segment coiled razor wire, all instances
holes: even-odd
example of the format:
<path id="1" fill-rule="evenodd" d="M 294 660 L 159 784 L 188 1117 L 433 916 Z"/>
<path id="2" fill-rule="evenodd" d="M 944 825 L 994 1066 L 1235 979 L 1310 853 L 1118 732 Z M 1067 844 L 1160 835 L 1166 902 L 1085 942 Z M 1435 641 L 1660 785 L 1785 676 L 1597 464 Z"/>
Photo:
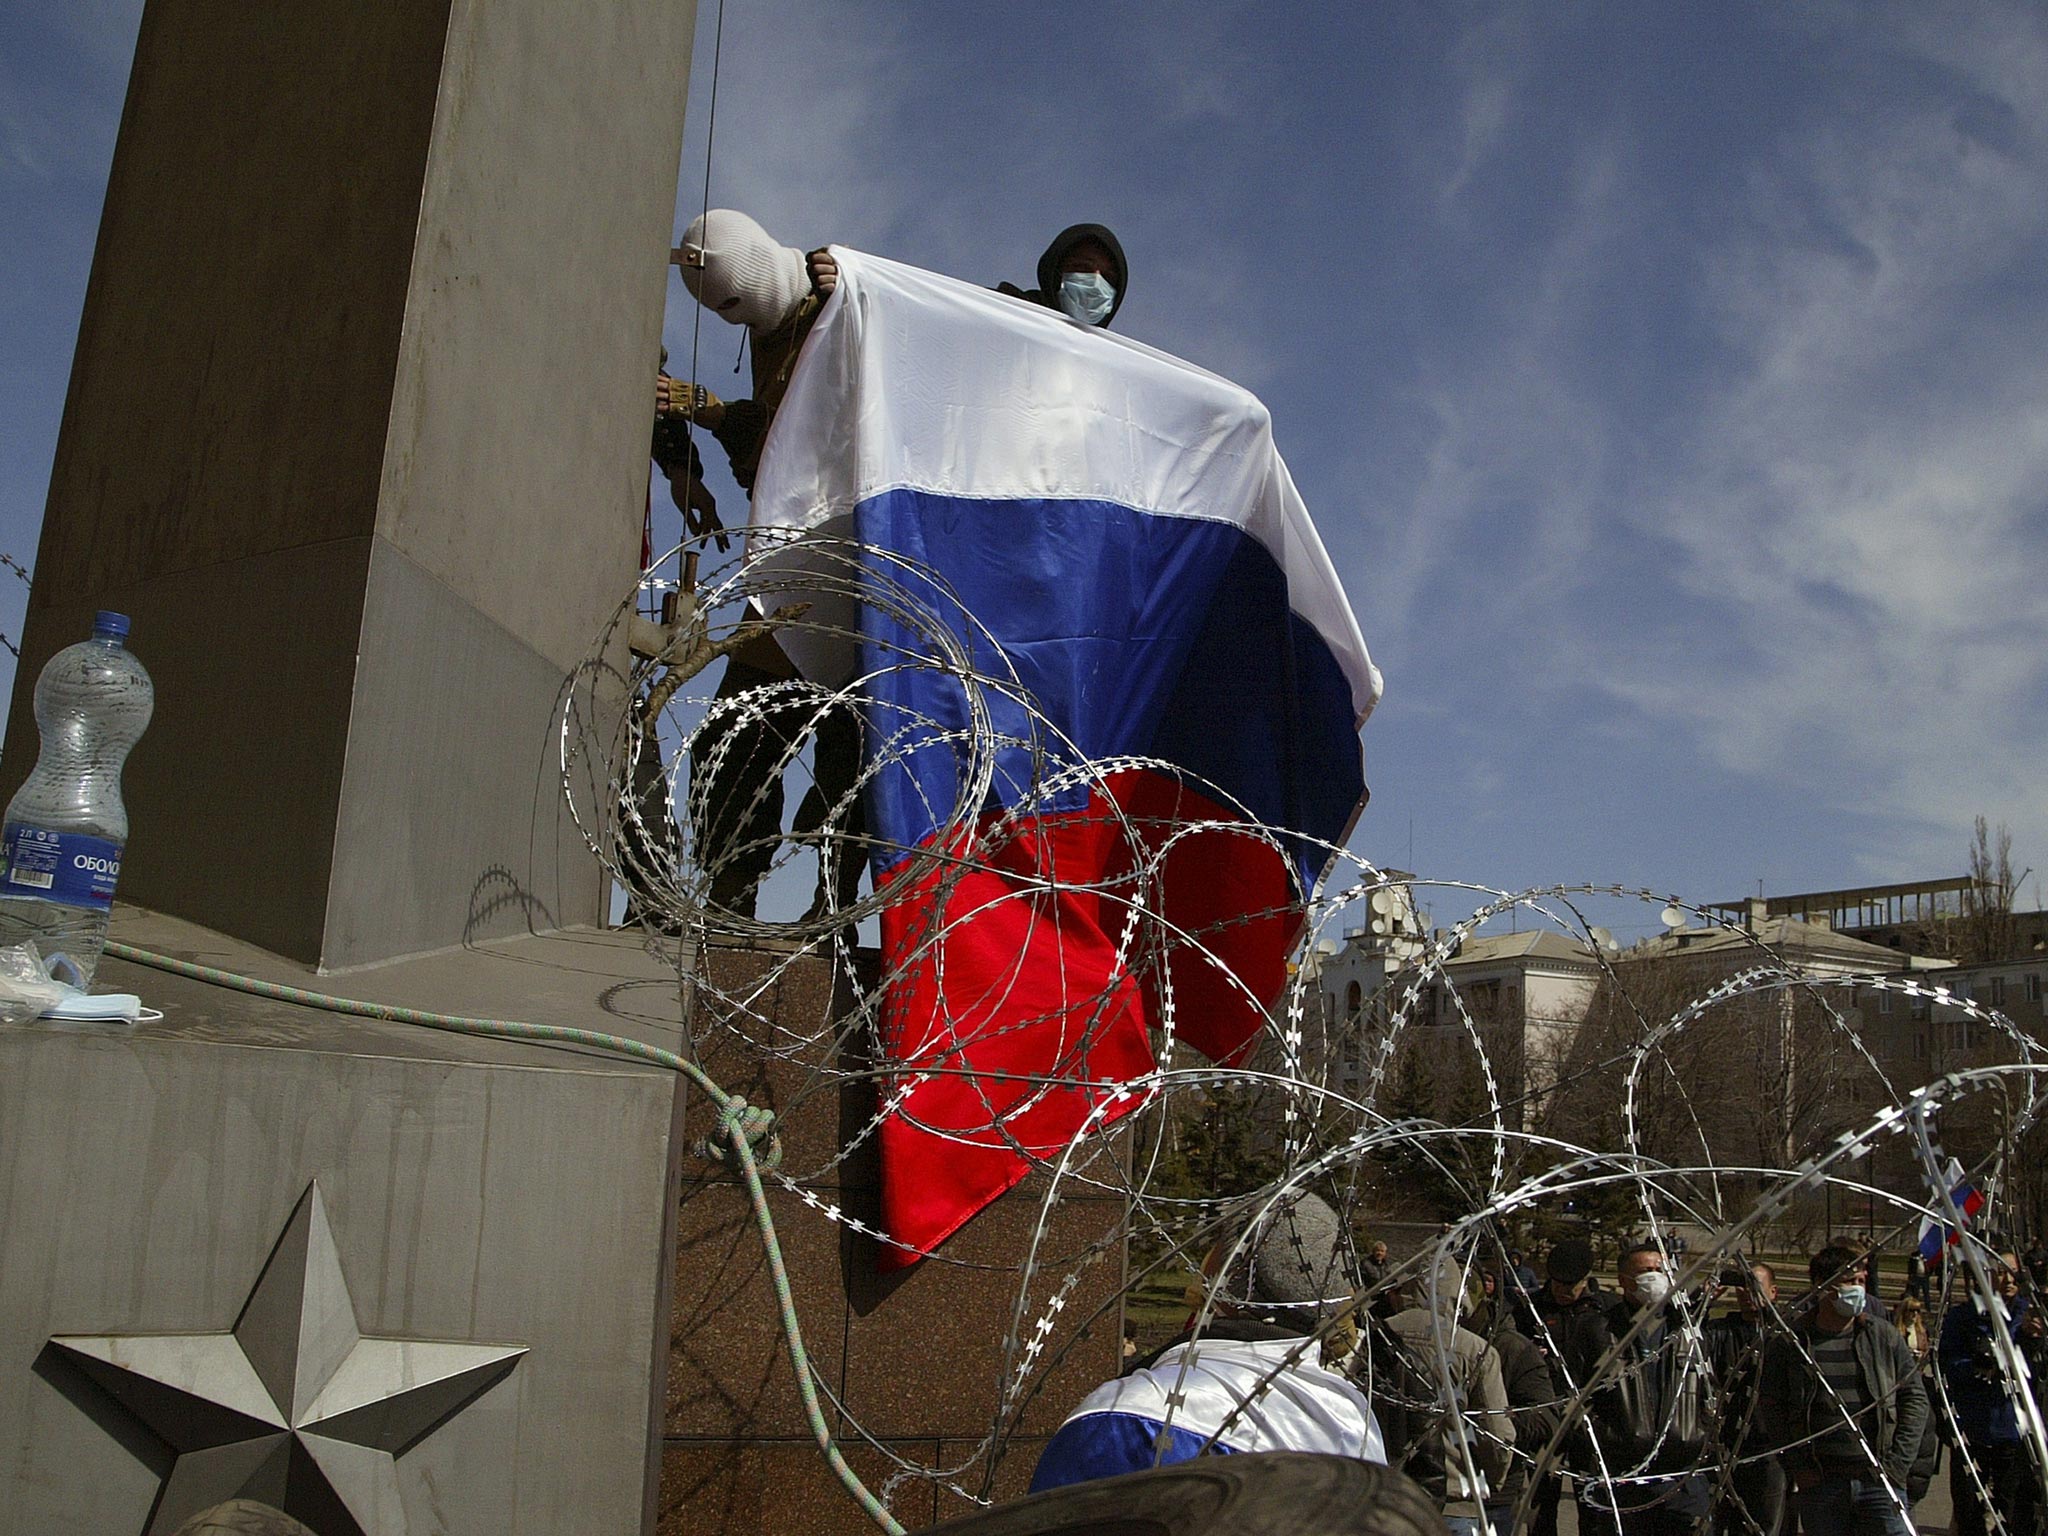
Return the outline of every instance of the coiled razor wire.
<path id="1" fill-rule="evenodd" d="M 1084 1341 L 1115 1329 L 1126 1297 L 1214 1274 L 1192 1297 L 1193 1329 L 1227 1304 L 1255 1236 L 1301 1192 L 1316 1191 L 1345 1215 L 1347 1240 L 1401 1213 L 1448 1215 L 1435 1235 L 1328 1310 L 1289 1356 L 1346 1369 L 1382 1408 L 1421 1416 L 1469 1488 L 1487 1492 L 1478 1453 L 1506 1451 L 1525 1473 L 1512 1522 L 1525 1529 L 1543 1478 L 1568 1466 L 1583 1503 L 1610 1508 L 1697 1473 L 1726 1497 L 1739 1469 L 1786 1448 L 1753 1443 L 1746 1419 L 1701 1439 L 1675 1422 L 1690 1387 L 1716 1416 L 1725 1403 L 1701 1337 L 1712 1281 L 1812 1235 L 1829 1200 L 1862 1201 L 1871 1252 L 1958 1218 L 1950 1204 L 1950 1156 L 1990 1201 L 1956 1241 L 1926 1322 L 1931 1337 L 1953 1307 L 2000 1311 L 1988 1245 L 2023 1157 L 2037 1161 L 2048 1055 L 2006 1016 L 1940 984 L 1940 971 L 1824 976 L 1794 968 L 1753 933 L 1672 895 L 1614 885 L 1560 885 L 1514 892 L 1385 871 L 1347 850 L 1315 844 L 1324 876 L 1281 910 L 1243 911 L 1198 932 L 1167 921 L 1159 901 L 1169 855 L 1190 837 L 1253 838 L 1296 869 L 1309 839 L 1256 821 L 1215 787 L 1147 758 L 1088 759 L 1039 713 L 997 644 L 933 575 L 895 554 L 819 534 L 786 539 L 754 532 L 744 553 L 699 580 L 700 544 L 669 552 L 642 585 L 680 595 L 678 623 L 633 653 L 630 595 L 563 696 L 560 771 L 575 822 L 693 998 L 681 1053 L 583 1030 L 424 1013 L 285 988 L 111 943 L 108 953 L 267 996 L 386 1020 L 630 1056 L 688 1075 L 717 1110 L 702 1155 L 740 1173 L 758 1226 L 807 1424 L 837 1476 L 883 1530 L 902 1529 L 889 1506 L 917 1484 L 983 1505 L 1029 1412 L 1060 1417 L 1094 1381 L 1074 1379 Z M 1016 1253 L 970 1261 L 942 1249 L 922 1262 L 1008 1276 L 1014 1292 L 979 1443 L 945 1464 L 918 1463 L 860 1421 L 809 1358 L 766 1189 L 772 1182 L 814 1219 L 886 1247 L 895 1239 L 842 1206 L 839 1172 L 927 1082 L 943 1076 L 975 1088 L 988 1123 L 926 1130 L 1024 1159 L 1037 1217 Z M 1006 901 L 1052 913 L 1079 888 L 1105 917 L 1117 979 L 1150 983 L 1155 1069 L 1126 1082 L 1100 1082 L 1087 1123 L 1060 1147 L 1027 1145 L 1015 1126 L 1049 1092 L 1073 1088 L 1110 1000 L 1060 1013 L 1073 1035 L 1048 1071 L 984 1082 L 965 1052 L 991 1031 L 962 1019 L 933 1019 L 914 1058 L 898 1054 L 882 1027 L 881 1003 L 910 972 L 944 968 L 948 936 Z M 1554 1368 L 1554 1400 L 1510 1406 L 1553 1429 L 1504 1446 L 1462 1387 L 1450 1322 L 1475 1274 L 1541 1235 L 1585 1232 L 1588 1210 L 1674 1255 L 1666 1414 L 1649 1452 L 1626 1464 L 1586 1428 L 1598 1401 L 1638 1367 L 1632 1347 L 1659 1319 L 1643 1309 L 1576 1379 L 1560 1340 L 1532 1324 Z M 1575 941 L 1588 989 L 1554 1059 L 1531 1062 L 1521 1014 L 1506 1033 L 1451 970 L 1464 945 L 1502 915 Z M 813 1167 L 794 1166 L 770 1113 L 722 1087 L 700 1062 L 713 1042 L 804 1073 L 783 1114 L 851 1084 L 872 1097 L 872 1113 Z M 1356 1010 L 1326 999 L 1320 965 L 1349 938 L 1422 894 L 1472 905 L 1471 917 L 1430 938 L 1406 938 L 1385 985 Z M 1246 1065 L 1203 1064 L 1177 1036 L 1176 982 L 1192 965 L 1221 980 L 1268 1021 Z M 855 812 L 869 784 L 925 755 L 946 765 L 952 803 L 924 806 L 935 834 L 914 849 L 884 847 Z M 1971 1059 L 1910 1087 L 1864 1036 L 1857 996 L 1893 1000 L 1963 1045 Z M 1722 958 L 1648 962 L 1622 954 L 1585 913 L 1592 900 L 1641 902 L 1673 926 L 1698 919 Z M 1082 889 L 1052 877 L 1041 812 L 1082 803 L 1128 852 L 1112 877 Z M 1254 998 L 1217 952 L 1218 935 L 1241 924 L 1299 920 L 1296 960 L 1279 999 Z M 1378 1376 L 1359 1321 L 1396 1296 L 1435 1315 L 1418 1388 Z M 2048 1484 L 2048 1441 L 2024 1350 L 1993 1326 L 1986 1366 L 2013 1407 L 2035 1476 Z M 778 985 L 794 964 L 832 964 L 855 1003 L 808 1033 L 778 1015 Z M 1179 781 L 1225 814 L 1172 824 L 1125 814 L 1105 787 L 1132 771 Z M 732 691 L 711 686 L 721 660 L 768 634 L 808 672 Z M 953 691 L 951 722 L 872 703 L 898 668 L 940 674 Z M 1929 1394 L 1994 1530 L 2009 1530 L 1938 1373 Z M 734 860 L 808 911 L 785 922 L 730 901 Z M 822 783 L 816 738 L 852 721 L 865 745 L 849 783 Z M 1784 1077 L 1769 1126 L 1729 1080 L 1740 1063 Z M 853 940 L 887 908 L 897 935 L 888 967 L 871 974 Z M 839 861 L 894 861 L 895 877 L 846 902 Z M 714 976 L 701 959 L 719 944 L 753 947 L 760 965 L 743 980 Z M 877 1493 L 854 1474 L 841 1447 L 857 1440 L 893 1468 Z M 744 815 L 718 820 L 709 787 L 741 770 Z M 974 904 L 952 899 L 970 874 L 1002 869 L 1004 891 Z M 1764 1327 L 1804 1352 L 1789 1297 L 1764 1308 Z M 1820 1090 L 1801 1108 L 1788 1087 L 1795 1057 Z M 725 756 L 751 730 L 773 746 L 736 764 Z M 1247 1133 L 1227 1165 L 1215 1130 L 1228 1120 Z M 1254 1403 L 1248 1398 L 1206 1440 L 1213 1446 Z M 1416 1206 L 1417 1183 L 1436 1186 L 1435 1211 Z M 1883 1458 L 1852 1426 L 1874 1474 Z M 808 787 L 810 814 L 781 811 Z M 1207 1126 L 1210 1163 L 1189 1152 Z"/>
<path id="2" fill-rule="evenodd" d="M 1506 1451 L 1525 1473 L 1512 1522 L 1526 1527 L 1543 1477 L 1568 1466 L 1583 1504 L 1609 1508 L 1700 1473 L 1725 1497 L 1739 1469 L 1788 1448 L 1753 1444 L 1746 1418 L 1701 1441 L 1676 1424 L 1677 1405 L 1696 1386 L 1715 1415 L 1725 1405 L 1701 1333 L 1711 1281 L 1809 1235 L 1832 1197 L 1863 1202 L 1869 1252 L 1949 1221 L 1952 1154 L 1987 1198 L 1929 1303 L 1929 1336 L 1957 1306 L 1999 1313 L 1990 1246 L 2015 1172 L 2042 1159 L 2043 1043 L 1929 971 L 1826 976 L 1790 965 L 1757 934 L 1671 895 L 1616 885 L 1558 885 L 1515 892 L 1403 874 L 1255 819 L 1216 787 L 1156 759 L 1089 759 L 1040 714 L 999 646 L 935 575 L 900 556 L 841 538 L 756 533 L 704 580 L 702 542 L 669 552 L 638 589 L 677 593 L 679 620 L 648 643 L 628 596 L 563 694 L 560 769 L 570 814 L 694 1002 L 680 1053 L 589 1030 L 404 1010 L 264 982 L 113 943 L 108 954 L 256 994 L 381 1020 L 627 1056 L 685 1074 L 716 1109 L 700 1155 L 740 1175 L 759 1231 L 806 1422 L 835 1474 L 878 1526 L 901 1530 L 889 1506 L 914 1484 L 984 1505 L 1027 1414 L 1061 1416 L 1094 1381 L 1074 1379 L 1084 1342 L 1114 1328 L 1126 1297 L 1193 1279 L 1191 1329 L 1228 1304 L 1251 1243 L 1294 1197 L 1314 1190 L 1347 1216 L 1345 1238 L 1417 1208 L 1415 1185 L 1434 1183 L 1439 1232 L 1325 1313 L 1289 1356 L 1346 1369 L 1381 1407 L 1420 1417 L 1471 1490 L 1487 1491 L 1479 1453 Z M 901 1249 L 834 1195 L 843 1167 L 939 1077 L 973 1088 L 987 1123 L 922 1128 L 970 1147 L 1005 1147 L 1029 1166 L 1037 1216 L 1018 1252 L 970 1261 L 943 1249 L 922 1262 L 1006 1276 L 1015 1289 L 978 1444 L 946 1464 L 919 1463 L 863 1424 L 810 1360 L 766 1189 L 773 1182 L 811 1218 Z M 1625 1465 L 1587 1427 L 1596 1403 L 1636 1368 L 1632 1347 L 1659 1319 L 1642 1310 L 1576 1379 L 1561 1341 L 1525 1314 L 1554 1368 L 1554 1400 L 1510 1405 L 1552 1431 L 1503 1445 L 1462 1385 L 1450 1322 L 1475 1273 L 1540 1235 L 1586 1231 L 1588 1210 L 1673 1252 L 1679 1232 L 1666 1416 L 1648 1452 Z M 1010 902 L 1051 920 L 1075 894 L 1089 897 L 1113 948 L 1112 987 L 1148 983 L 1155 1069 L 1125 1082 L 1088 1082 L 1084 1063 L 1112 999 L 1064 999 L 1060 1057 L 1039 1074 L 978 1072 L 969 1051 L 1041 1019 L 932 1019 L 909 1056 L 882 1028 L 889 990 L 922 969 L 943 983 L 949 937 Z M 1503 915 L 1574 941 L 1588 989 L 1550 1060 L 1530 1061 L 1526 1018 L 1501 1019 L 1452 970 L 1465 945 Z M 1282 907 L 1235 911 L 1197 932 L 1167 920 L 1160 900 L 1172 854 L 1192 839 L 1222 836 L 1262 843 L 1290 870 L 1321 864 L 1322 878 Z M 723 1087 L 701 1063 L 713 1043 L 805 1074 L 784 1115 L 852 1084 L 874 1109 L 814 1167 L 792 1167 L 772 1113 Z M 1471 906 L 1471 916 L 1425 940 L 1412 930 L 1364 1007 L 1339 1009 L 1325 993 L 1320 966 L 1350 939 L 1430 895 Z M 1179 1038 L 1177 983 L 1194 968 L 1264 1015 L 1267 1027 L 1244 1065 L 1203 1064 Z M 1857 997 L 1899 1002 L 1968 1058 L 1915 1087 L 1865 1037 Z M 1718 941 L 1709 959 L 1626 957 L 1586 914 L 1592 900 L 1637 902 Z M 1377 1372 L 1359 1321 L 1398 1298 L 1432 1312 L 1424 1392 Z M 923 804 L 933 834 L 913 849 L 883 845 L 857 813 L 870 784 L 894 771 L 898 787 L 951 783 L 949 804 Z M 1058 878 L 1043 814 L 1080 805 L 1125 852 L 1112 874 L 1087 887 Z M 1233 927 L 1296 924 L 1295 962 L 1278 999 L 1256 998 L 1218 952 Z M 2024 1350 L 1993 1326 L 1983 1367 L 2011 1403 L 2035 1476 L 2048 1486 L 2048 1439 Z M 807 1033 L 779 1015 L 779 986 L 794 964 L 830 962 L 855 1003 Z M 1135 772 L 1177 782 L 1223 814 L 1172 820 L 1125 812 L 1108 786 Z M 1027 1144 L 1015 1127 L 1047 1095 L 1080 1084 L 1096 1090 L 1088 1122 L 1059 1147 Z M 1938 1373 L 1929 1393 L 1993 1531 L 2009 1530 Z M 875 701 L 900 670 L 939 675 L 950 690 L 947 721 Z M 743 689 L 712 686 L 727 656 L 760 657 L 763 636 L 806 665 Z M 816 746 L 825 730 L 860 736 L 860 766 L 831 783 Z M 1729 1085 L 1737 1063 L 1778 1080 L 1773 1124 Z M 887 909 L 896 932 L 888 966 L 871 973 L 853 940 Z M 714 975 L 702 958 L 720 945 L 750 947 L 761 964 L 743 979 Z M 846 1443 L 858 1440 L 894 1469 L 876 1493 L 847 1464 Z M 1764 1308 L 1764 1327 L 1804 1352 L 1788 1298 Z M 846 864 L 893 866 L 892 878 L 849 900 Z M 753 911 L 764 884 L 784 906 L 810 888 L 810 907 L 787 921 Z M 1000 894 L 960 900 L 970 876 L 1002 870 Z M 1214 1132 L 1227 1120 L 1247 1134 L 1227 1165 Z M 1801 1108 L 1789 1089 L 1795 1058 L 1817 1090 Z M 1255 1403 L 1249 1397 L 1206 1440 L 1214 1446 Z M 1188 1148 L 1209 1128 L 1208 1168 Z M 1855 1435 L 1875 1474 L 1879 1450 Z"/>

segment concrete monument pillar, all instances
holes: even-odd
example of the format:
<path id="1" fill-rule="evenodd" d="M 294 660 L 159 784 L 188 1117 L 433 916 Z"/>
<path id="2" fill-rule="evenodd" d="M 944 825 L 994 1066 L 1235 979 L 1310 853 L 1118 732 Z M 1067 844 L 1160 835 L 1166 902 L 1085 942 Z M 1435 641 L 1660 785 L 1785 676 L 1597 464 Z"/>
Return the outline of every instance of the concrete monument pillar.
<path id="1" fill-rule="evenodd" d="M 326 969 L 347 968 L 515 930 L 598 920 L 600 876 L 562 813 L 552 732 L 557 693 L 638 568 L 647 442 L 694 16 L 694 0 L 305 0 L 283 8 L 219 0 L 149 0 L 138 42 L 57 450 L 0 777 L 9 794 L 35 760 L 32 684 L 49 654 L 85 633 L 95 607 L 125 609 L 158 691 L 157 718 L 126 772 L 133 839 L 121 895 Z"/>

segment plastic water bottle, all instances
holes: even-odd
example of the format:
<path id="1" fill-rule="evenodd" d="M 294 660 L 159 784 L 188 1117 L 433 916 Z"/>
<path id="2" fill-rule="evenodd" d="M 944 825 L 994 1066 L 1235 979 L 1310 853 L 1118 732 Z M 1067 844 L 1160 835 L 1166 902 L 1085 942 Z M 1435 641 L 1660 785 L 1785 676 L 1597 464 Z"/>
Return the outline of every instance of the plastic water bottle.
<path id="1" fill-rule="evenodd" d="M 96 615 L 92 637 L 58 652 L 41 671 L 33 700 L 42 745 L 35 768 L 7 806 L 0 842 L 0 945 L 32 943 L 45 963 L 62 954 L 77 969 L 79 987 L 88 986 L 101 954 L 129 824 L 120 789 L 120 774 L 127 755 L 147 727 L 153 713 L 153 685 L 144 667 L 124 646 L 130 623 L 124 614 L 102 611 Z"/>

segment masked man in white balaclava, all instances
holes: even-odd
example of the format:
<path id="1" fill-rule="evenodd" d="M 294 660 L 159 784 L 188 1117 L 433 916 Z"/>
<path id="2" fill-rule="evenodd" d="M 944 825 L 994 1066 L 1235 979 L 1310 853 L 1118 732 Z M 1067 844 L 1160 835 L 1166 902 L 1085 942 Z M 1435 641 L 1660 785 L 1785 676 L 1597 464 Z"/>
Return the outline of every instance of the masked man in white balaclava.
<path id="1" fill-rule="evenodd" d="M 660 373 L 656 382 L 657 427 L 693 419 L 726 450 L 735 482 L 751 494 L 761 450 L 804 340 L 825 300 L 813 274 L 831 268 L 829 255 L 780 245 L 743 212 L 711 210 L 690 225 L 672 256 L 694 298 L 726 322 L 747 326 L 753 362 L 753 397 L 725 402 L 699 386 Z M 779 787 L 762 792 L 762 779 L 780 775 L 811 720 L 815 702 L 790 697 L 785 708 L 742 720 L 726 709 L 727 726 L 700 735 L 693 753 L 712 778 L 692 787 L 691 800 L 700 810 L 697 853 L 709 876 L 708 899 L 725 912 L 752 917 L 758 889 L 782 840 Z M 864 830 L 858 803 L 848 792 L 858 773 L 858 725 L 837 709 L 818 724 L 814 753 L 814 780 L 795 819 L 796 834 L 815 834 L 840 802 L 835 838 L 826 841 L 814 911 L 851 904 L 863 861 L 846 850 L 859 845 Z M 730 657 L 716 697 L 723 701 L 791 679 L 797 675 L 773 637 L 764 633 Z M 679 488 L 676 498 L 694 535 L 717 532 L 716 515 Z"/>
<path id="2" fill-rule="evenodd" d="M 750 492 L 767 426 L 784 395 L 795 358 L 826 296 L 813 284 L 812 265 L 828 270 L 830 256 L 821 250 L 809 258 L 795 248 L 779 245 L 749 215 L 717 208 L 691 223 L 672 257 L 693 297 L 723 320 L 747 327 L 753 359 L 753 395 L 749 400 L 721 401 L 704 389 L 664 376 L 657 394 L 657 413 L 666 416 L 694 416 L 727 450 L 736 482 Z"/>

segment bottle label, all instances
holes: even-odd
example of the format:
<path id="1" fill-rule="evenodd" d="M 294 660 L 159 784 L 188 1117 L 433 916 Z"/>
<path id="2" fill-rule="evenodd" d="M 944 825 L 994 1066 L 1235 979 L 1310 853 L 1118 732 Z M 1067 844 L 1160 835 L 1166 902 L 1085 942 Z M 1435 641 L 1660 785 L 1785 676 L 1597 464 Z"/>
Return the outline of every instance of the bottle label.
<path id="1" fill-rule="evenodd" d="M 87 834 L 62 832 L 11 821 L 0 834 L 0 897 L 26 898 L 103 911 L 111 906 L 120 867 L 123 845 Z"/>

